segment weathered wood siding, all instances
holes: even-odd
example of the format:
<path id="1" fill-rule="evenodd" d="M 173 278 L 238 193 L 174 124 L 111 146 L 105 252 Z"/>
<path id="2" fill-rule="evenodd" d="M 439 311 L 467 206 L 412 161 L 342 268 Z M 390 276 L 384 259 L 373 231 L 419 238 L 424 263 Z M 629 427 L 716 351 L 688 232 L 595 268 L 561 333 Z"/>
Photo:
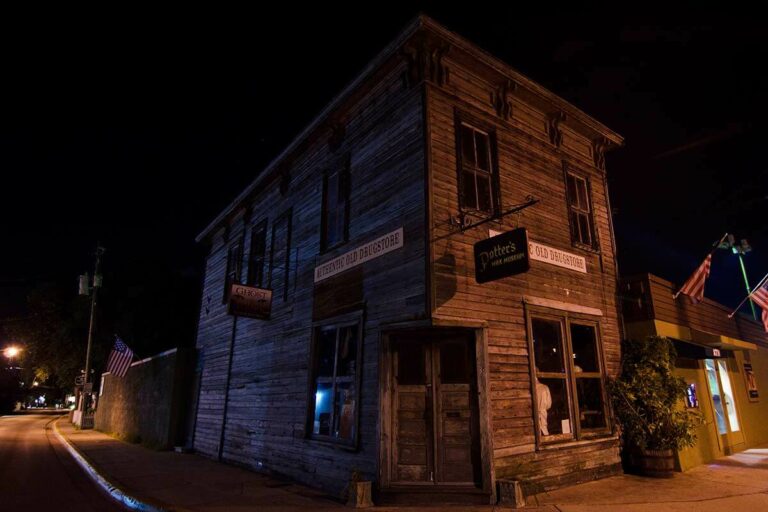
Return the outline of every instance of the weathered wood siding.
<path id="1" fill-rule="evenodd" d="M 195 441 L 195 449 L 212 457 L 219 453 L 230 342 L 233 346 L 226 421 L 221 452 L 223 460 L 259 469 L 270 469 L 339 492 L 354 469 L 374 480 L 377 461 L 379 324 L 426 318 L 425 225 L 425 194 L 422 90 L 404 85 L 404 63 L 399 57 L 335 116 L 345 124 L 342 145 L 333 152 L 328 143 L 328 132 L 317 134 L 291 160 L 289 190 L 281 195 L 278 179 L 260 190 L 248 204 L 252 210 L 231 221 L 228 242 L 243 235 L 247 257 L 251 227 L 266 219 L 269 223 L 267 245 L 269 255 L 273 221 L 284 212 L 292 211 L 288 300 L 279 293 L 274 294 L 271 320 L 238 318 L 232 339 L 234 318 L 227 315 L 221 301 L 228 243 L 220 233 L 214 238 L 207 264 L 198 340 L 204 359 Z M 310 345 L 313 322 L 360 307 L 364 310 L 364 330 L 359 442 L 357 450 L 344 449 L 306 437 Z M 347 156 L 351 159 L 351 183 L 349 241 L 331 252 L 320 254 L 320 231 L 323 172 Z M 404 230 L 404 247 L 314 285 L 314 267 L 402 226 Z"/>
<path id="2" fill-rule="evenodd" d="M 616 436 L 543 448 L 536 447 L 524 297 L 529 296 L 598 309 L 604 359 L 608 374 L 615 375 L 619 367 L 620 351 L 613 244 L 603 170 L 597 169 L 591 139 L 562 123 L 559 143 L 551 141 L 545 107 L 528 102 L 524 94 L 502 89 L 503 80 L 488 78 L 493 74 L 473 67 L 472 62 L 451 52 L 444 62 L 450 70 L 450 83 L 442 86 L 429 85 L 427 97 L 431 199 L 431 288 L 434 316 L 444 318 L 487 320 L 494 463 L 497 478 L 519 477 L 547 488 L 614 472 L 619 459 Z M 453 231 L 448 220 L 459 213 L 455 121 L 456 113 L 494 129 L 496 136 L 502 210 L 524 202 L 529 194 L 541 200 L 538 204 L 506 218 L 435 241 Z M 587 275 L 533 260 L 529 272 L 479 286 L 474 277 L 473 243 L 489 237 L 489 228 L 504 232 L 519 227 L 527 227 L 530 240 L 586 257 Z M 589 180 L 598 251 L 582 249 L 571 244 L 563 162 Z M 512 108 L 507 117 L 494 106 L 500 93 Z"/>

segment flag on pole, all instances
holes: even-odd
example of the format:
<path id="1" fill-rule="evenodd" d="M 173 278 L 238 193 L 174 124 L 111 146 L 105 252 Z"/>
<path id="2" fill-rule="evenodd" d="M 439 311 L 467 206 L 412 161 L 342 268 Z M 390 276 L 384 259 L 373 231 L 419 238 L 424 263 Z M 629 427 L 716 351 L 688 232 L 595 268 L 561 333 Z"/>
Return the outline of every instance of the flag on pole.
<path id="1" fill-rule="evenodd" d="M 768 332 L 768 282 L 765 282 L 763 285 L 756 289 L 751 292 L 750 297 L 754 303 L 756 303 L 762 310 L 762 320 L 764 327 L 765 331 Z"/>
<path id="2" fill-rule="evenodd" d="M 131 349 L 118 337 L 116 337 L 114 346 L 109 356 L 107 364 L 107 371 L 121 378 L 125 376 L 131 364 L 134 355 Z"/>
<path id="3" fill-rule="evenodd" d="M 674 296 L 675 300 L 680 293 L 687 295 L 694 304 L 699 303 L 704 297 L 705 280 L 709 277 L 712 257 L 711 252 L 705 259 L 704 261 L 688 279 Z"/>

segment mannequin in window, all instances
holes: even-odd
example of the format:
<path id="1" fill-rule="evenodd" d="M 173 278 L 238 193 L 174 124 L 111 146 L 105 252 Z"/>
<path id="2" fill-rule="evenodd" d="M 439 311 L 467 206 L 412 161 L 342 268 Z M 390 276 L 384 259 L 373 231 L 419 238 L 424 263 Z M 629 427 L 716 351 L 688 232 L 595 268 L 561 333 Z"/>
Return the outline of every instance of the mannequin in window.
<path id="1" fill-rule="evenodd" d="M 545 436 L 549 436 L 547 420 L 548 412 L 552 405 L 551 393 L 548 386 L 540 382 L 537 376 L 535 383 L 536 401 L 538 414 L 539 428 L 541 435 Z"/>

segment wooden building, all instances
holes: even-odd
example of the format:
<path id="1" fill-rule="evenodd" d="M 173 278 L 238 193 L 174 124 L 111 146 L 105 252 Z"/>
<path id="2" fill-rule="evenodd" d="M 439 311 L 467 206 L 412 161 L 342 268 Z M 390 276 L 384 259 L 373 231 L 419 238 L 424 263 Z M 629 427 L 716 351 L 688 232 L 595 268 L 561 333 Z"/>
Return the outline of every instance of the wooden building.
<path id="1" fill-rule="evenodd" d="M 676 373 L 687 381 L 688 387 L 687 407 L 697 409 L 706 421 L 698 428 L 696 445 L 677 452 L 677 467 L 682 471 L 717 458 L 768 443 L 768 407 L 764 398 L 760 398 L 760 384 L 768 383 L 768 338 L 761 324 L 743 315 L 728 318 L 730 310 L 724 306 L 706 298 L 700 304 L 692 305 L 684 294 L 673 300 L 674 284 L 653 275 L 648 274 L 622 279 L 621 293 L 623 299 L 626 336 L 633 338 L 656 335 L 671 338 L 676 345 L 678 356 Z"/>
<path id="2" fill-rule="evenodd" d="M 619 369 L 619 330 L 615 252 L 606 183 L 605 152 L 622 144 L 621 137 L 562 99 L 427 17 L 417 17 L 197 238 L 209 247 L 197 341 L 203 357 L 193 445 L 198 452 L 246 467 L 275 471 L 341 493 L 352 475 L 373 481 L 380 500 L 416 493 L 494 502 L 498 480 L 518 479 L 530 493 L 620 472 L 617 433 L 606 403 L 604 380 Z M 233 282 L 271 290 L 271 313 L 267 320 L 227 314 Z"/>

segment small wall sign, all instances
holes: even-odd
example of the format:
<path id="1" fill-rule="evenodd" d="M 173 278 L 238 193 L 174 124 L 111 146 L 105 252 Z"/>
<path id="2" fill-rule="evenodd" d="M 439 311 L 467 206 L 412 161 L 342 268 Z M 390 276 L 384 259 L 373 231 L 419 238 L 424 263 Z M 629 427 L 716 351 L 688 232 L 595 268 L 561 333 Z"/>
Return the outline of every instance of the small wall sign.
<path id="1" fill-rule="evenodd" d="M 744 362 L 743 365 L 747 391 L 750 402 L 755 402 L 759 401 L 759 394 L 755 377 L 751 362 Z"/>
<path id="2" fill-rule="evenodd" d="M 272 290 L 237 284 L 231 285 L 231 291 L 228 304 L 228 314 L 236 316 L 241 316 L 259 319 L 269 319 L 271 314 L 272 294 Z"/>
<path id="3" fill-rule="evenodd" d="M 586 260 L 584 257 L 531 241 L 529 244 L 529 251 L 531 259 L 544 262 L 550 264 L 583 273 L 587 273 Z"/>
<path id="4" fill-rule="evenodd" d="M 529 270 L 527 231 L 524 227 L 477 242 L 474 246 L 475 268 L 475 276 L 478 283 L 489 282 L 513 275 L 523 273 Z"/>

